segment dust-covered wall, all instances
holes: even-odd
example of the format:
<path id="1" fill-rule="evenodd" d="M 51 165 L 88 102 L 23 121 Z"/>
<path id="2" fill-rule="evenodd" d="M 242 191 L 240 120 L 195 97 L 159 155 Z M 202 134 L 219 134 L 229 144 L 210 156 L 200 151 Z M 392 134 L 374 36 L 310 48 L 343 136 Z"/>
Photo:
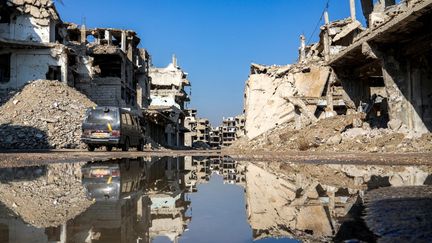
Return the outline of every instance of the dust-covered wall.
<path id="1" fill-rule="evenodd" d="M 28 81 L 40 79 L 47 79 L 47 75 L 50 66 L 56 67 L 60 67 L 61 73 L 61 77 L 59 81 L 65 81 L 66 77 L 64 75 L 67 69 L 66 61 L 66 57 L 61 55 L 57 55 L 50 49 L 26 49 L 18 50 L 11 49 L 0 51 L 0 53 L 11 53 L 10 58 L 10 78 L 8 82 L 0 83 L 0 89 L 15 89 L 19 88 L 28 82 Z"/>
<path id="2" fill-rule="evenodd" d="M 252 71 L 246 84 L 244 99 L 245 125 L 246 135 L 250 140 L 279 125 L 292 120 L 297 119 L 300 115 L 289 98 L 296 97 L 306 97 L 319 98 L 322 94 L 330 73 L 329 68 L 314 64 L 308 66 L 300 65 L 276 66 L 260 66 L 253 64 Z M 317 106 L 307 106 L 308 112 L 314 114 Z"/>

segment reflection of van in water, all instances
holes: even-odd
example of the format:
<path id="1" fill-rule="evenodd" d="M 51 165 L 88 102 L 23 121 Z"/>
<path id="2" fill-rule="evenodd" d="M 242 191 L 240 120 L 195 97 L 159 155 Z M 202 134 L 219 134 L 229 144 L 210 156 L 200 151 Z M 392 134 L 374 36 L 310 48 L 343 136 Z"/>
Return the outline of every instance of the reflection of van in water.
<path id="1" fill-rule="evenodd" d="M 123 160 L 118 160 L 101 162 L 89 163 L 83 166 L 81 170 L 82 172 L 82 184 L 86 189 L 90 197 L 98 201 L 101 200 L 118 200 L 129 196 L 140 191 L 144 185 L 145 181 L 144 172 L 144 168 L 145 164 L 144 160 L 121 159 Z"/>
<path id="2" fill-rule="evenodd" d="M 135 147 L 141 152 L 143 150 L 145 141 L 138 117 L 128 110 L 117 107 L 95 107 L 87 110 L 85 119 L 82 124 L 82 135 L 81 140 L 88 145 L 88 151 L 94 151 L 96 147 L 106 146 L 107 151 L 111 151 L 113 147 L 117 147 L 122 148 L 123 151 L 128 151 L 130 146 Z"/>

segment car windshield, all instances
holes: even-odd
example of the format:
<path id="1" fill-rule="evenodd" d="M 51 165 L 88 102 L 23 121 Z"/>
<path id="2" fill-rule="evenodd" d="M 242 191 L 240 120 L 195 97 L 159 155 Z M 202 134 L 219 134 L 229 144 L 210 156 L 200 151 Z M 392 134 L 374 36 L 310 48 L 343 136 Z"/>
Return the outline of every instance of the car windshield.
<path id="1" fill-rule="evenodd" d="M 103 124 L 110 123 L 114 124 L 118 123 L 119 118 L 118 117 L 118 110 L 112 109 L 89 109 L 87 112 L 87 116 L 85 120 L 85 123 L 99 124 Z"/>

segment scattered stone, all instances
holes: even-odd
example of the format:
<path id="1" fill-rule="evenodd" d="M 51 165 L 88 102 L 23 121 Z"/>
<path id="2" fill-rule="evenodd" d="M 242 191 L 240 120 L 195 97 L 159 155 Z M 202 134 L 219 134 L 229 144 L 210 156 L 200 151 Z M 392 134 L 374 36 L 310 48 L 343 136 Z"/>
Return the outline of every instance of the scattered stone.
<path id="1" fill-rule="evenodd" d="M 327 142 L 328 145 L 336 145 L 340 144 L 342 140 L 342 136 L 339 134 L 337 134 L 333 136 L 328 139 Z"/>
<path id="2" fill-rule="evenodd" d="M 401 128 L 402 124 L 402 122 L 398 119 L 391 119 L 393 120 L 389 121 L 387 125 L 388 125 L 388 128 L 394 131 L 400 130 L 398 129 Z"/>

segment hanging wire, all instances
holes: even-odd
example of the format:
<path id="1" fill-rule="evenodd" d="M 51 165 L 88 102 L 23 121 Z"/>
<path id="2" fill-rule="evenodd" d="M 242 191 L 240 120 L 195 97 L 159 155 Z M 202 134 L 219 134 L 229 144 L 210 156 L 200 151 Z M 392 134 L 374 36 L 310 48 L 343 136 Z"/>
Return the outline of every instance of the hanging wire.
<path id="1" fill-rule="evenodd" d="M 317 23 L 313 31 L 309 37 L 307 41 L 307 45 L 309 45 L 311 41 L 312 38 L 316 32 L 316 31 L 320 25 L 320 24 L 323 19 L 324 13 L 328 10 L 329 6 L 329 4 L 330 0 L 327 0 L 326 4 Z"/>

